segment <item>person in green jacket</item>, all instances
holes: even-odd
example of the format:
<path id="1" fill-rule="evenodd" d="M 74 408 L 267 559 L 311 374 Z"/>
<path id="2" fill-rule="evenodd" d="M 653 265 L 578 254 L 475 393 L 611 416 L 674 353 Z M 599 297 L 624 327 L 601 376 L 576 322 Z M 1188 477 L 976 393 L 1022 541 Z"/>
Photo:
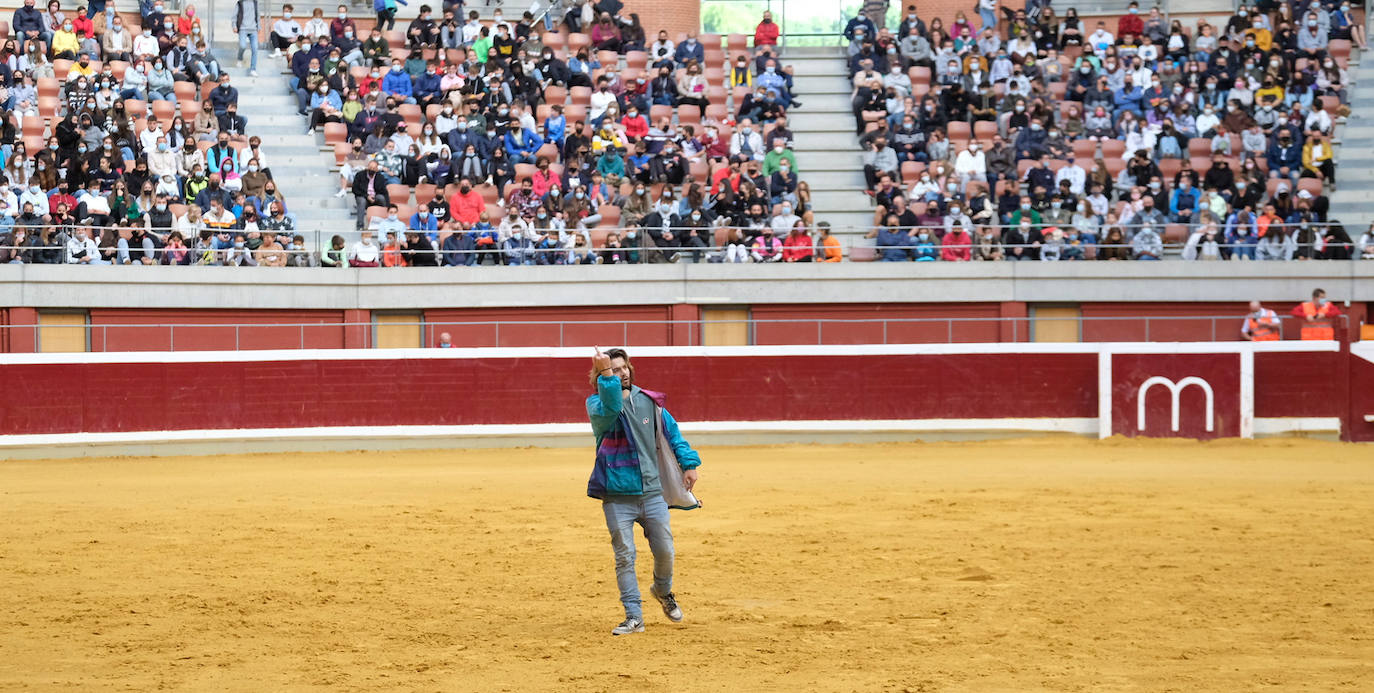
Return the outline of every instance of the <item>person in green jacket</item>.
<path id="1" fill-rule="evenodd" d="M 789 162 L 792 173 L 799 173 L 794 152 L 786 147 L 784 142 L 776 141 L 773 146 L 766 155 L 763 162 L 763 175 L 770 176 L 779 169 L 779 163 L 784 160 Z"/>

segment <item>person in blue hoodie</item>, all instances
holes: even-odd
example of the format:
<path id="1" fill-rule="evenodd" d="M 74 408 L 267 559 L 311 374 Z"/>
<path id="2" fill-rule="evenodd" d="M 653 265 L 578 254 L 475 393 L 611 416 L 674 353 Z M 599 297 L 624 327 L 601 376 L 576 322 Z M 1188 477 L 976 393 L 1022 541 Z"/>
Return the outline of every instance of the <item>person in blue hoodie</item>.
<path id="1" fill-rule="evenodd" d="M 566 135 L 567 123 L 562 104 L 552 104 L 550 110 L 550 115 L 545 119 L 544 126 L 545 133 L 544 137 L 547 142 L 555 143 L 560 151 L 562 151 Z"/>
<path id="2" fill-rule="evenodd" d="M 393 60 L 390 71 L 382 78 L 382 87 L 385 92 L 392 95 L 399 101 L 411 104 L 415 104 L 413 85 L 411 78 L 405 71 L 400 60 Z"/>
<path id="3" fill-rule="evenodd" d="M 441 77 L 439 73 L 439 65 L 437 61 L 429 61 L 424 72 L 414 79 L 414 97 L 422 106 L 426 106 L 443 102 L 443 94 L 441 90 Z"/>
<path id="4" fill-rule="evenodd" d="M 698 479 L 699 455 L 683 437 L 677 423 L 664 406 L 664 394 L 641 389 L 635 383 L 635 370 L 625 349 L 616 348 L 603 352 L 597 347 L 590 376 L 597 393 L 587 397 L 586 407 L 596 441 L 596 458 L 586 494 L 601 501 L 614 552 L 618 588 L 626 619 L 612 630 L 613 636 L 645 631 L 640 594 L 635 569 L 634 524 L 642 525 L 654 559 L 653 582 L 650 591 L 669 620 L 679 623 L 684 616 L 672 590 L 674 549 L 668 509 L 692 509 L 700 505 L 691 493 Z"/>

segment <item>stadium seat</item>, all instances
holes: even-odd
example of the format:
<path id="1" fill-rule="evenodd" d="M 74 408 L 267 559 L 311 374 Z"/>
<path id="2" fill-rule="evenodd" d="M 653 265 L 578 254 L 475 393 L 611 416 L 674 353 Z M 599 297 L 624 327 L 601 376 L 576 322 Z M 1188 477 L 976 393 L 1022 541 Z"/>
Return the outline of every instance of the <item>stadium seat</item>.
<path id="1" fill-rule="evenodd" d="M 592 42 L 589 34 L 579 33 L 570 33 L 567 38 L 567 43 L 568 49 L 571 54 L 575 54 L 584 49 L 590 49 Z"/>
<path id="2" fill-rule="evenodd" d="M 598 227 L 607 228 L 617 228 L 620 226 L 621 214 L 621 208 L 614 205 L 604 204 L 597 208 L 602 217 L 601 221 L 598 223 Z"/>
<path id="3" fill-rule="evenodd" d="M 343 123 L 324 123 L 324 143 L 331 148 L 336 144 L 347 141 L 347 125 Z"/>
<path id="4" fill-rule="evenodd" d="M 437 192 L 437 187 L 431 183 L 422 183 L 415 186 L 413 191 L 417 207 L 427 205 L 435 196 Z"/>

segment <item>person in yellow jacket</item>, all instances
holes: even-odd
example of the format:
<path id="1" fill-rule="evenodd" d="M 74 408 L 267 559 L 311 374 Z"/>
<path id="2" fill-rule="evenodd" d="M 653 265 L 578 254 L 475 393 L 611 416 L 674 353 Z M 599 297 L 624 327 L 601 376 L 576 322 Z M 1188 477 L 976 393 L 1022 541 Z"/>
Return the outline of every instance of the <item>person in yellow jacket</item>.
<path id="1" fill-rule="evenodd" d="M 1254 38 L 1256 48 L 1266 53 L 1272 48 L 1272 33 L 1256 20 L 1252 28 L 1248 29 L 1244 32 L 1244 39 Z"/>
<path id="2" fill-rule="evenodd" d="M 1313 177 L 1331 185 L 1334 190 L 1335 183 L 1334 176 L 1335 168 L 1333 158 L 1333 150 L 1326 137 L 1318 134 L 1309 138 L 1303 147 L 1302 155 L 1303 177 Z"/>
<path id="3" fill-rule="evenodd" d="M 740 86 L 753 87 L 753 76 L 749 66 L 749 62 L 745 56 L 741 55 L 736 58 L 729 75 L 731 88 Z"/>
<path id="4" fill-rule="evenodd" d="M 62 25 L 54 30 L 51 49 L 54 59 L 62 59 L 75 60 L 81 50 L 80 41 L 73 28 L 72 20 L 65 20 Z"/>

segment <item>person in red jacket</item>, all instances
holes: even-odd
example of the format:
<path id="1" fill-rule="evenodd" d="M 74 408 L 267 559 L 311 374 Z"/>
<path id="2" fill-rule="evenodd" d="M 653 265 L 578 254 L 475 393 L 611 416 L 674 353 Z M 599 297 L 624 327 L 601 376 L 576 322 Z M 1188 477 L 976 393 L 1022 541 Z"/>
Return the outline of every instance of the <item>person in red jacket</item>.
<path id="1" fill-rule="evenodd" d="M 467 226 L 477 223 L 480 219 L 480 215 L 485 209 L 485 202 L 481 195 L 473 189 L 471 181 L 464 179 L 460 182 L 458 191 L 451 196 L 449 201 L 450 211 L 455 220 Z"/>
<path id="2" fill-rule="evenodd" d="M 1329 302 L 1323 289 L 1317 288 L 1312 293 L 1312 300 L 1300 304 L 1293 309 L 1292 314 L 1301 321 L 1301 328 L 1300 339 L 1305 340 L 1331 340 L 1335 339 L 1333 319 L 1340 316 L 1341 312 L 1333 303 Z"/>
<path id="3" fill-rule="evenodd" d="M 1143 21 L 1139 16 L 1139 6 L 1137 2 L 1133 1 L 1128 5 L 1128 13 L 1119 19 L 1117 35 L 1119 38 L 1128 35 L 1132 35 L 1139 37 L 1143 34 L 1144 26 Z"/>
<path id="4" fill-rule="evenodd" d="M 946 232 L 941 240 L 941 261 L 971 261 L 971 255 L 972 237 L 963 225 L 959 225 Z"/>
<path id="5" fill-rule="evenodd" d="M 804 222 L 798 221 L 794 226 L 783 244 L 783 262 L 813 262 L 814 246 L 813 240 L 808 232 Z"/>
<path id="6" fill-rule="evenodd" d="M 754 44 L 756 51 L 764 46 L 776 46 L 778 41 L 779 33 L 779 26 L 773 22 L 771 12 L 764 10 L 761 22 L 757 25 L 754 37 Z"/>
<path id="7" fill-rule="evenodd" d="M 632 142 L 636 142 L 648 135 L 648 129 L 647 119 L 640 113 L 638 108 L 632 103 L 628 108 L 625 116 L 621 119 L 620 123 L 624 128 L 625 137 Z"/>

